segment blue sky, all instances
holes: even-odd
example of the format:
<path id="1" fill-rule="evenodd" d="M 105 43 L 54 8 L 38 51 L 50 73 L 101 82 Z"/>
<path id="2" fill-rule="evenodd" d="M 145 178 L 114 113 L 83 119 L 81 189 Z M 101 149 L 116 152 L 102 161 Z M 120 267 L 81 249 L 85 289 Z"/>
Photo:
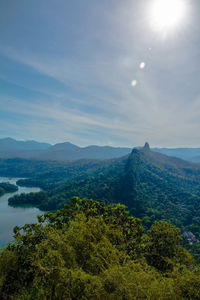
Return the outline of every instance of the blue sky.
<path id="1" fill-rule="evenodd" d="M 187 8 L 187 13 L 181 26 L 165 34 L 151 30 L 149 18 L 149 7 L 152 0 L 100 0 L 75 0 L 71 1 L 61 0 L 0 0 L 0 138 L 9 136 L 21 140 L 33 139 L 53 143 L 68 141 L 81 146 L 91 144 L 121 146 L 130 146 L 143 145 L 146 140 L 153 146 L 170 147 L 200 147 L 200 58 L 200 17 L 199 19 L 200 5 L 197 0 L 183 0 Z M 138 81 L 136 86 L 130 85 L 133 80 Z M 141 62 L 145 62 L 145 68 L 140 68 Z"/>

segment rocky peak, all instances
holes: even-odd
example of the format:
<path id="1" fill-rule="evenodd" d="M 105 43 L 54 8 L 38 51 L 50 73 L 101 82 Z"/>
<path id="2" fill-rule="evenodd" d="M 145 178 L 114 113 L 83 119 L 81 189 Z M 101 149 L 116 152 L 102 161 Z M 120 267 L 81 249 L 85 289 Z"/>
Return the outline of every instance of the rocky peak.
<path id="1" fill-rule="evenodd" d="M 150 150 L 150 147 L 148 142 L 146 142 L 143 148 L 145 150 Z"/>

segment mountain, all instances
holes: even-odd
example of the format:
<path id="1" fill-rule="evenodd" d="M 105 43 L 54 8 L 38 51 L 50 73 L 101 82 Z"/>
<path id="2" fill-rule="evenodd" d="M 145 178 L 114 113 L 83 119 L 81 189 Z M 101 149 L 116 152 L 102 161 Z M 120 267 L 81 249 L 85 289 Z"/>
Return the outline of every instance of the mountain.
<path id="1" fill-rule="evenodd" d="M 190 160 L 194 162 L 199 162 L 200 164 L 200 155 L 194 157 Z"/>
<path id="2" fill-rule="evenodd" d="M 4 139 L 0 139 L 0 157 L 3 158 L 12 158 L 16 157 L 21 158 L 29 158 L 34 157 L 41 154 L 44 151 L 48 149 L 51 145 L 47 143 L 42 143 L 34 141 L 18 141 L 14 139 L 10 138 L 2 138 Z"/>
<path id="3" fill-rule="evenodd" d="M 19 141 L 9 138 L 0 139 L 0 158 L 19 158 L 41 160 L 48 160 L 64 162 L 77 160 L 84 159 L 92 159 L 103 160 L 122 157 L 131 153 L 131 148 L 125 147 L 121 147 L 99 146 L 93 145 L 85 147 L 80 147 L 69 142 L 59 143 L 52 145 L 45 143 L 41 143 L 34 141 Z M 177 157 L 188 161 L 200 163 L 200 148 L 153 148 L 152 151 L 160 153 L 170 156 Z M 140 149 L 141 147 L 136 148 Z"/>
<path id="4" fill-rule="evenodd" d="M 79 147 L 69 142 L 65 142 L 63 143 L 59 143 L 54 145 L 49 148 L 49 151 L 55 152 L 58 151 L 76 151 L 81 148 L 79 148 Z"/>
<path id="5" fill-rule="evenodd" d="M 86 159 L 96 159 L 103 160 L 115 158 L 119 158 L 120 157 L 128 154 L 131 152 L 131 148 L 118 148 L 106 146 L 97 146 L 79 147 L 68 142 L 66 143 L 60 143 L 50 147 L 50 148 L 39 156 L 38 155 L 38 159 L 45 160 L 69 161 L 75 160 Z"/>
<path id="6" fill-rule="evenodd" d="M 47 143 L 43 143 L 34 141 L 35 140 L 25 141 L 18 141 L 14 139 L 10 138 L 2 138 L 4 139 L 0 139 L 0 150 L 2 151 L 6 151 L 23 150 L 44 150 L 48 149 L 51 145 Z"/>
<path id="7" fill-rule="evenodd" d="M 200 164 L 200 148 L 153 148 L 152 150 L 156 152 L 157 152 L 168 155 L 168 156 L 172 156 L 177 157 L 188 161 L 195 162 L 199 162 Z"/>
<path id="8" fill-rule="evenodd" d="M 9 138 L 0 139 L 0 158 L 21 158 L 25 159 L 46 160 L 59 161 L 64 162 L 77 160 L 84 159 L 92 159 L 103 160 L 107 159 L 116 158 L 129 154 L 131 152 L 131 148 L 126 148 L 103 146 L 97 146 L 79 147 L 71 143 L 67 142 L 62 143 L 58 143 L 52 146 L 52 145 L 45 143 L 41 143 L 34 141 L 19 141 Z"/>

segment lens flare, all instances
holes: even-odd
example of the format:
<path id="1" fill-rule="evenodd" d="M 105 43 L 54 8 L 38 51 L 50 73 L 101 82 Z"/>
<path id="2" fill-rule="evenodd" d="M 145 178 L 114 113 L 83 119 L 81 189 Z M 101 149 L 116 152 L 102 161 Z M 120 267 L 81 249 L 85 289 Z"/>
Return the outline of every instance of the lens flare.
<path id="1" fill-rule="evenodd" d="M 132 80 L 131 85 L 133 87 L 135 87 L 137 84 L 137 80 Z"/>

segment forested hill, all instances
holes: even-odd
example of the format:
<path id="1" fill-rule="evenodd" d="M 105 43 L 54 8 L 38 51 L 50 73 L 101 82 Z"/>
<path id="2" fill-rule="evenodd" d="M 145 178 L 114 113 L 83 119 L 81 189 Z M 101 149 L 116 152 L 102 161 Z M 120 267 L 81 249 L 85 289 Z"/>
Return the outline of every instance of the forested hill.
<path id="1" fill-rule="evenodd" d="M 193 232 L 198 232 L 200 228 L 200 168 L 197 164 L 193 164 L 182 160 L 151 151 L 147 143 L 141 150 L 133 149 L 132 153 L 127 157 L 116 159 L 101 167 L 91 172 L 86 173 L 82 172 L 80 176 L 69 178 L 64 183 L 52 190 L 46 192 L 42 192 L 38 198 L 30 195 L 16 196 L 10 200 L 10 204 L 25 203 L 32 203 L 45 210 L 54 210 L 63 207 L 64 204 L 70 202 L 73 196 L 92 198 L 99 201 L 104 201 L 108 203 L 122 203 L 127 205 L 132 215 L 139 217 L 147 216 L 150 223 L 156 220 L 167 220 L 180 227 L 192 226 Z M 30 183 L 30 180 L 22 184 Z"/>
<path id="2" fill-rule="evenodd" d="M 150 150 L 147 144 L 143 149 L 139 150 L 134 149 L 128 159 L 125 167 L 124 172 L 119 181 L 117 197 L 119 201 L 126 204 L 132 211 L 134 215 L 141 216 L 145 215 L 149 216 L 151 220 L 158 219 L 165 219 L 179 226 L 185 226 L 194 222 L 193 220 L 200 225 L 199 221 L 200 213 L 200 168 L 196 165 L 184 161 L 180 159 L 168 157 L 168 156 L 150 151 Z"/>

